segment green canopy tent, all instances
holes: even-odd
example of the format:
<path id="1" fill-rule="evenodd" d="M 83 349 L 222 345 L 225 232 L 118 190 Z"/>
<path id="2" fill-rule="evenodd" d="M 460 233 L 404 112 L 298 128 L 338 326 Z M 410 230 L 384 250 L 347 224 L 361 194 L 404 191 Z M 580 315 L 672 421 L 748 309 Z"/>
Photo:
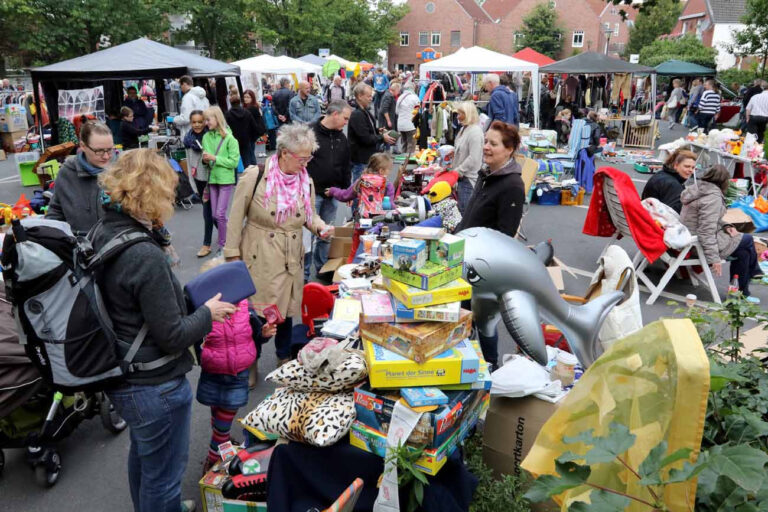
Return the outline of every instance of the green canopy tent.
<path id="1" fill-rule="evenodd" d="M 336 60 L 327 60 L 322 68 L 322 73 L 324 77 L 329 78 L 331 77 L 339 71 L 341 67 L 340 63 Z"/>
<path id="2" fill-rule="evenodd" d="M 677 60 L 670 60 L 656 66 L 655 69 L 658 75 L 667 76 L 715 76 L 715 70 L 695 63 L 691 63 Z"/>

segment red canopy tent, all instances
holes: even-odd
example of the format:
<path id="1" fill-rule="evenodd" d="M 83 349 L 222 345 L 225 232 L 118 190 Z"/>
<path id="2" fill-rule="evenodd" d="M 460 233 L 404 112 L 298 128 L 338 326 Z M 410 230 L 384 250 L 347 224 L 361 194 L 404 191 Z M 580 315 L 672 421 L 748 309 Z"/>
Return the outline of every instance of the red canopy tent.
<path id="1" fill-rule="evenodd" d="M 544 66 L 555 62 L 555 60 L 532 49 L 532 48 L 527 47 L 512 55 L 512 57 L 529 62 L 534 63 L 540 66 Z"/>

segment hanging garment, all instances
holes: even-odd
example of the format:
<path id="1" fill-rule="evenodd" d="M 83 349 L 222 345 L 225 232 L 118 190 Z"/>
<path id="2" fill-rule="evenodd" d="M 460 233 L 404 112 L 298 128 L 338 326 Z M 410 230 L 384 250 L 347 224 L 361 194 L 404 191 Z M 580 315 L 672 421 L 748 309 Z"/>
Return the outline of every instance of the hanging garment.
<path id="1" fill-rule="evenodd" d="M 621 98 L 631 98 L 631 75 L 629 74 L 618 73 L 614 75 L 613 84 L 611 92 L 611 103 L 618 103 Z"/>

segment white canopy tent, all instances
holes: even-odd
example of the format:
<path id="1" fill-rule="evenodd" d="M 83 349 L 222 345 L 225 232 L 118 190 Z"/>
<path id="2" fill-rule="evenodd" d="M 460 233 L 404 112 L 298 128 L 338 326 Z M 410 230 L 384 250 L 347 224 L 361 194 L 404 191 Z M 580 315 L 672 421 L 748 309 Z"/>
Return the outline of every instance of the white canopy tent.
<path id="1" fill-rule="evenodd" d="M 260 85 L 262 74 L 287 75 L 295 75 L 297 80 L 309 73 L 320 74 L 322 67 L 314 64 L 296 59 L 286 56 L 281 56 L 275 57 L 267 54 L 263 54 L 258 56 L 236 61 L 240 67 L 242 79 L 247 88 L 254 88 L 259 91 L 260 98 L 262 94 Z"/>
<path id="2" fill-rule="evenodd" d="M 324 58 L 327 60 L 336 60 L 342 67 L 346 68 L 346 66 L 353 62 L 346 59 L 340 57 L 334 54 L 332 54 L 327 57 Z"/>
<path id="3" fill-rule="evenodd" d="M 461 48 L 452 54 L 420 65 L 419 70 L 421 74 L 428 72 L 517 72 L 531 72 L 531 84 L 533 93 L 535 126 L 538 127 L 539 119 L 539 97 L 540 87 L 538 65 L 480 47 L 475 46 L 470 48 Z"/>

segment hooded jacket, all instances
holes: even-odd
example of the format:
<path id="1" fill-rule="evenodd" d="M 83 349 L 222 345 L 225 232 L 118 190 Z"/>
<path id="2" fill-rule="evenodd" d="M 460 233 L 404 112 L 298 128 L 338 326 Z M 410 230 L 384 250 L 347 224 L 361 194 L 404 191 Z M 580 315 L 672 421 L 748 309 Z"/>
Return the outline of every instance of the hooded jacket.
<path id="1" fill-rule="evenodd" d="M 230 108 L 225 114 L 225 118 L 228 125 L 239 146 L 240 155 L 247 155 L 249 150 L 249 145 L 257 140 L 260 135 L 258 126 L 252 114 L 247 110 L 240 106 Z"/>
<path id="2" fill-rule="evenodd" d="M 315 185 L 318 195 L 322 195 L 324 190 L 331 187 L 345 188 L 350 185 L 351 173 L 350 147 L 347 138 L 342 130 L 332 130 L 325 127 L 322 123 L 322 119 L 311 125 L 316 137 L 318 148 L 313 154 L 313 158 L 307 165 L 307 170 Z"/>
<path id="3" fill-rule="evenodd" d="M 706 260 L 708 264 L 719 263 L 735 251 L 741 241 L 742 235 L 732 237 L 724 230 L 729 224 L 724 223 L 722 219 L 726 212 L 725 198 L 720 188 L 712 183 L 699 180 L 685 188 L 681 195 L 682 208 L 681 220 L 691 233 L 696 235 L 704 250 Z"/>
<path id="4" fill-rule="evenodd" d="M 493 89 L 487 109 L 487 114 L 490 119 L 489 124 L 495 120 L 499 120 L 509 124 L 518 125 L 519 121 L 519 104 L 517 94 L 505 86 L 499 85 Z"/>
<path id="5" fill-rule="evenodd" d="M 525 198 L 525 187 L 521 177 L 522 169 L 513 157 L 500 169 L 493 173 L 486 167 L 478 173 L 478 178 L 472 195 L 467 205 L 461 222 L 456 229 L 456 233 L 472 227 L 485 227 L 497 230 L 512 237 L 516 235 L 522 215 Z"/>
<path id="6" fill-rule="evenodd" d="M 682 207 L 681 195 L 684 190 L 684 184 L 686 179 L 680 176 L 675 170 L 664 165 L 661 171 L 652 176 L 646 184 L 641 195 L 641 199 L 655 198 L 674 209 L 680 215 Z"/>
<path id="7" fill-rule="evenodd" d="M 193 111 L 198 110 L 205 111 L 210 105 L 205 91 L 202 87 L 196 86 L 190 89 L 182 98 L 180 110 L 180 114 L 174 118 L 174 124 L 180 129 L 182 137 L 191 129 L 190 123 L 190 116 Z"/>
<path id="8" fill-rule="evenodd" d="M 69 223 L 74 233 L 85 235 L 103 216 L 104 212 L 100 204 L 100 187 L 98 183 L 97 175 L 91 175 L 83 168 L 76 155 L 67 158 L 61 168 L 55 182 L 53 195 L 45 218 L 64 221 Z"/>

